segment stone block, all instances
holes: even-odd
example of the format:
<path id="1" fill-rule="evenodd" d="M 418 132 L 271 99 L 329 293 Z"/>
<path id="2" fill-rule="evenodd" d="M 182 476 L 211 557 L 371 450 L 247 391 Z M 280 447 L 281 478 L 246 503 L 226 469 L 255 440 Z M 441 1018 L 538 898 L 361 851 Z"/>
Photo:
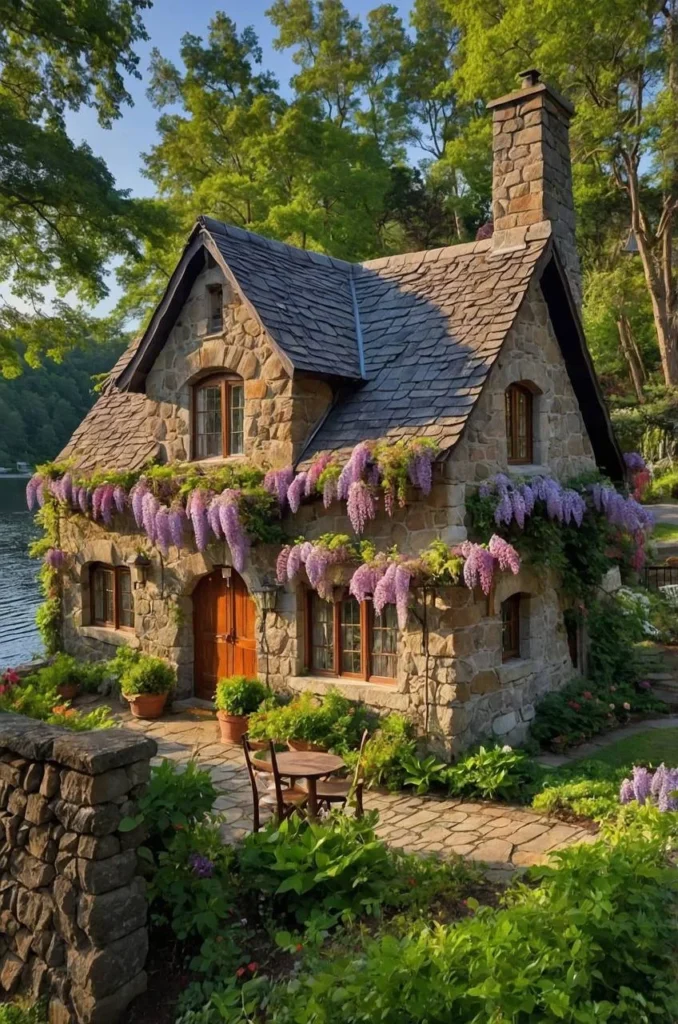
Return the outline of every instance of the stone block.
<path id="1" fill-rule="evenodd" d="M 22 789 L 17 788 L 10 794 L 7 804 L 7 810 L 12 815 L 23 816 L 26 808 L 27 800 L 27 796 Z"/>
<path id="2" fill-rule="evenodd" d="M 129 885 L 98 896 L 84 894 L 79 898 L 77 914 L 77 923 L 94 945 L 100 946 L 121 938 L 141 928 L 145 924 L 147 915 L 147 903 L 145 893 L 145 885 L 142 879 L 137 878 Z"/>
<path id="3" fill-rule="evenodd" d="M 123 1017 L 124 1011 L 133 1000 L 146 991 L 147 985 L 147 974 L 141 970 L 137 975 L 110 995 L 102 999 L 94 999 L 89 992 L 78 987 L 72 988 L 71 995 L 75 1010 L 77 1024 L 117 1024 Z"/>
<path id="4" fill-rule="evenodd" d="M 54 902 L 51 896 L 45 893 L 32 891 L 21 887 L 18 893 L 16 915 L 19 921 L 34 933 L 46 930 L 50 927 L 54 909 Z M 58 879 L 54 886 L 55 898 L 58 898 L 57 893 Z"/>
<path id="5" fill-rule="evenodd" d="M 536 714 L 535 706 L 529 703 L 524 705 L 520 709 L 520 714 L 523 721 L 526 722 L 533 720 Z"/>
<path id="6" fill-rule="evenodd" d="M 102 894 L 126 885 L 131 881 L 135 874 L 137 859 L 135 850 L 129 850 L 103 860 L 88 860 L 84 858 L 78 858 L 77 865 L 78 878 L 84 892 L 94 894 Z"/>
<path id="7" fill-rule="evenodd" d="M 92 997 L 96 1000 L 110 995 L 138 975 L 143 969 L 148 950 L 148 936 L 146 928 L 141 928 L 134 932 L 101 948 L 96 948 L 85 951 L 70 949 L 67 958 L 68 970 L 74 986 L 82 990 L 83 994 Z"/>
<path id="8" fill-rule="evenodd" d="M 14 852 L 11 862 L 11 873 L 26 888 L 33 890 L 49 885 L 55 877 L 55 869 L 53 865 L 44 863 L 24 850 L 20 849 Z"/>
<path id="9" fill-rule="evenodd" d="M 89 835 L 81 837 L 77 843 L 77 853 L 80 858 L 85 858 L 89 860 L 101 860 L 112 857 L 119 853 L 121 848 L 120 839 L 113 835 L 98 837 Z"/>
<path id="10" fill-rule="evenodd" d="M 508 734 L 517 724 L 517 720 L 516 713 L 512 711 L 496 717 L 492 723 L 492 730 L 495 735 L 500 736 Z"/>
<path id="11" fill-rule="evenodd" d="M 54 817 L 49 803 L 46 798 L 36 792 L 28 795 L 25 811 L 25 817 L 28 822 L 37 825 L 41 825 L 49 821 Z"/>
<path id="12" fill-rule="evenodd" d="M 76 734 L 60 730 L 53 744 L 53 759 L 67 767 L 89 774 L 95 775 L 128 765 L 140 760 L 152 758 L 157 752 L 157 743 L 152 739 L 130 730 L 110 730 Z"/>
<path id="13" fill-rule="evenodd" d="M 26 793 L 34 793 L 39 790 L 43 774 L 43 768 L 42 764 L 36 762 L 29 765 L 25 770 L 21 786 Z"/>
<path id="14" fill-rule="evenodd" d="M 114 801 L 128 792 L 132 785 L 125 768 L 118 768 L 95 775 L 90 775 L 75 771 L 64 771 L 61 775 L 61 798 L 74 803 L 93 805 Z"/>
<path id="15" fill-rule="evenodd" d="M 7 952 L 0 963 L 0 984 L 5 992 L 10 993 L 16 988 L 19 982 L 24 966 L 23 960 L 15 954 L 11 952 Z"/>

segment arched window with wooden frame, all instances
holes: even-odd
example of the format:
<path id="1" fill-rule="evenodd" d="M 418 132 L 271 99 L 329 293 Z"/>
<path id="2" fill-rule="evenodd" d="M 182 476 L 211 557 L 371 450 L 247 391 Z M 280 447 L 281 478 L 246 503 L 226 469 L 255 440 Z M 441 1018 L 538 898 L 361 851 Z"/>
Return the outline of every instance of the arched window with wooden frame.
<path id="1" fill-rule="evenodd" d="M 130 569 L 124 565 L 116 567 L 100 563 L 95 563 L 91 566 L 89 579 L 91 604 L 90 619 L 92 624 L 109 628 L 123 630 L 134 630 L 134 608 Z"/>
<path id="2" fill-rule="evenodd" d="M 518 592 L 501 603 L 502 630 L 502 662 L 521 657 L 521 596 Z"/>
<path id="3" fill-rule="evenodd" d="M 382 683 L 393 683 L 397 675 L 398 627 L 395 606 L 387 605 L 380 616 L 375 615 L 371 601 L 359 602 L 347 593 L 339 591 L 334 601 L 326 601 L 314 592 L 308 590 L 306 600 L 306 669 L 313 674 Z"/>
<path id="4" fill-rule="evenodd" d="M 533 436 L 534 406 L 534 398 L 533 393 L 525 384 L 513 383 L 505 390 L 505 402 L 508 463 L 513 464 L 532 464 L 534 460 L 534 441 Z"/>
<path id="5" fill-rule="evenodd" d="M 192 449 L 194 459 L 225 458 L 229 456 L 244 454 L 244 384 L 242 378 L 235 375 L 221 373 L 204 378 L 193 386 L 193 442 Z"/>

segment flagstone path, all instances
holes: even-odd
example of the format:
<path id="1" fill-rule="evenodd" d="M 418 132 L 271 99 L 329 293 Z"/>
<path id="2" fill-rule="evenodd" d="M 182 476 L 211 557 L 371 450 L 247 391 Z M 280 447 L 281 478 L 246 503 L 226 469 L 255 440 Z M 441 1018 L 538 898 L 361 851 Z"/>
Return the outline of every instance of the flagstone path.
<path id="1" fill-rule="evenodd" d="M 456 799 L 367 791 L 365 795 L 365 809 L 379 811 L 378 834 L 391 845 L 412 852 L 444 854 L 455 853 L 486 864 L 488 876 L 498 881 L 507 880 L 516 870 L 545 860 L 550 851 L 579 842 L 591 842 L 594 832 L 526 809 L 499 804 L 470 802 Z M 181 706 L 157 722 L 135 721 L 127 711 L 116 711 L 116 715 L 127 727 L 142 730 L 158 742 L 157 763 L 167 758 L 183 765 L 193 756 L 210 773 L 220 794 L 214 809 L 225 814 L 224 839 L 230 843 L 241 838 L 251 829 L 251 789 L 240 747 L 220 743 L 213 714 L 200 708 Z"/>

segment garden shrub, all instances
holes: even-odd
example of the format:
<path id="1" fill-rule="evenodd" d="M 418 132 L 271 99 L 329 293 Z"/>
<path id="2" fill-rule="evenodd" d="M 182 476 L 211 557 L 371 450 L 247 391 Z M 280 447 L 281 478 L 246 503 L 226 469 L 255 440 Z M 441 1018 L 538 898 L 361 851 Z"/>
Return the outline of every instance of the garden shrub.
<path id="1" fill-rule="evenodd" d="M 234 716 L 248 716 L 257 711 L 269 693 L 265 685 L 256 678 L 251 678 L 241 675 L 220 679 L 217 684 L 215 699 L 215 710 Z"/>
<path id="2" fill-rule="evenodd" d="M 263 895 L 272 914 L 279 919 L 290 919 L 301 925 L 315 912 L 320 911 L 337 920 L 344 914 L 372 913 L 386 899 L 396 874 L 395 863 L 386 845 L 376 838 L 374 831 L 375 815 L 368 815 L 360 821 L 338 813 L 324 823 L 313 823 L 295 816 L 247 836 L 238 852 L 238 869 L 240 884 L 247 890 Z"/>
<path id="3" fill-rule="evenodd" d="M 351 701 L 335 689 L 330 689 L 323 698 L 317 698 L 308 690 L 285 705 L 264 709 L 251 715 L 248 728 L 249 737 L 254 740 L 270 739 L 275 741 L 300 740 L 343 753 L 358 747 L 363 731 L 367 728 L 373 730 L 376 718 L 363 704 Z"/>
<path id="4" fill-rule="evenodd" d="M 102 683 L 107 671 L 105 662 L 90 662 L 78 659 L 62 652 L 56 655 L 51 663 L 39 670 L 35 674 L 39 687 L 44 690 L 53 689 L 66 685 L 77 684 L 82 692 L 95 692 Z"/>
<path id="5" fill-rule="evenodd" d="M 267 1020 L 282 1024 L 356 1024 L 376 1020 L 397 1024 L 425 1021 L 429 1024 L 544 1024 L 615 1021 L 630 1024 L 669 1023 L 678 1011 L 678 986 L 675 973 L 678 920 L 675 914 L 678 878 L 665 864 L 665 843 L 661 837 L 647 838 L 637 831 L 602 842 L 570 848 L 554 855 L 555 866 L 531 870 L 532 885 L 518 885 L 502 909 L 478 908 L 475 915 L 448 926 L 429 927 L 422 919 L 401 936 L 386 930 L 372 938 L 363 934 L 361 947 L 352 934 L 343 949 L 335 946 L 327 956 L 310 956 L 303 971 L 288 983 L 266 986 L 262 978 L 212 1000 L 203 1015 L 186 1018 L 196 1024 Z"/>
<path id="6" fill-rule="evenodd" d="M 364 777 L 367 785 L 380 785 L 394 791 L 402 788 L 407 774 L 406 764 L 411 757 L 415 755 L 416 744 L 413 738 L 413 725 L 405 716 L 396 713 L 392 713 L 379 720 L 379 726 L 370 738 L 365 750 L 363 762 Z M 357 759 L 357 753 L 346 757 L 347 763 L 353 768 Z"/>
<path id="7" fill-rule="evenodd" d="M 512 748 L 506 745 L 502 747 L 487 748 L 482 746 L 475 752 L 470 752 L 462 756 L 457 762 L 446 769 L 445 779 L 450 795 L 491 800 L 526 801 L 535 786 L 540 773 L 537 765 L 525 750 Z"/>
<path id="8" fill-rule="evenodd" d="M 645 500 L 649 502 L 663 502 L 669 500 L 678 498 L 678 469 L 671 469 L 654 477 L 645 496 Z"/>
<path id="9" fill-rule="evenodd" d="M 139 654 L 134 660 L 130 659 L 121 672 L 119 678 L 121 691 L 125 696 L 132 697 L 138 694 L 155 694 L 170 693 L 176 685 L 176 672 L 167 662 L 160 658 L 149 655 Z"/>
<path id="10" fill-rule="evenodd" d="M 218 795 L 210 774 L 207 770 L 199 768 L 195 760 L 190 760 L 182 771 L 171 760 L 165 760 L 152 769 L 149 783 L 145 793 L 138 800 L 139 815 L 134 819 L 125 819 L 121 826 L 123 831 L 135 828 L 143 823 L 148 837 L 148 845 L 155 851 L 169 846 L 177 831 L 193 828 L 211 812 Z"/>
<path id="11" fill-rule="evenodd" d="M 4 683 L 0 695 L 0 711 L 12 712 L 76 731 L 111 728 L 116 725 L 108 707 L 101 706 L 87 713 L 81 712 L 71 706 L 60 697 L 53 683 L 42 681 L 37 673 L 11 684 Z"/>

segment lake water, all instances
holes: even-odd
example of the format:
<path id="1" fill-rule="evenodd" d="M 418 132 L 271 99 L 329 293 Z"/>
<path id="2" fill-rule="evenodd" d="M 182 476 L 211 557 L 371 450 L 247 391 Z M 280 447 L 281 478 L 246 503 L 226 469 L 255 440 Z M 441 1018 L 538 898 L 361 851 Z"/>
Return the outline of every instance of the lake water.
<path id="1" fill-rule="evenodd" d="M 30 542 L 39 535 L 39 528 L 34 524 L 32 514 L 27 511 L 25 499 L 26 478 L 7 478 L 0 475 L 0 669 L 24 662 L 41 652 L 41 641 L 35 625 L 35 612 L 42 600 L 37 579 L 39 563 L 29 558 L 27 549 Z"/>

